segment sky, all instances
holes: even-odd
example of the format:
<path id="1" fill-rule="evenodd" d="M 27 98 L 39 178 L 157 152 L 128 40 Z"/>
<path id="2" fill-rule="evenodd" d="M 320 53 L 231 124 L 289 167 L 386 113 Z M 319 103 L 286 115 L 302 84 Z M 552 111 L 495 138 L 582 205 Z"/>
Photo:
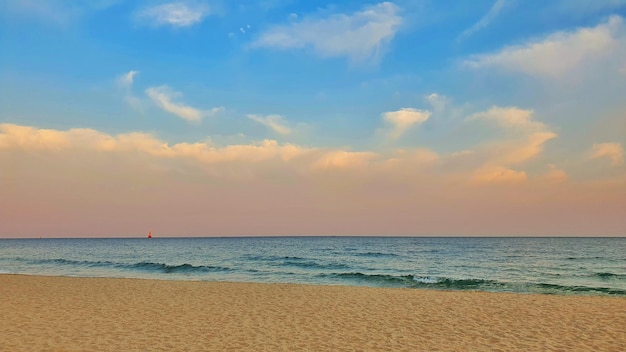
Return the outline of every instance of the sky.
<path id="1" fill-rule="evenodd" d="M 0 237 L 144 237 L 149 230 L 156 236 L 359 235 L 474 236 L 626 236 L 626 0 L 476 0 L 321 1 L 275 0 L 240 1 L 212 0 L 149 1 L 111 0 L 0 0 Z"/>

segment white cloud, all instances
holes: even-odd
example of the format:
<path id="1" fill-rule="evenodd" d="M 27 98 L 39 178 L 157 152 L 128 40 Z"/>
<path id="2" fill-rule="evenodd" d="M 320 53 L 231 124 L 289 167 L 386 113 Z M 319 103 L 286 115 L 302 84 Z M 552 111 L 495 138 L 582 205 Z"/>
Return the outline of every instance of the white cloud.
<path id="1" fill-rule="evenodd" d="M 169 25 L 175 27 L 187 27 L 193 25 L 202 21 L 206 16 L 210 14 L 210 10 L 207 5 L 199 3 L 173 2 L 147 7 L 136 14 L 138 20 L 144 21 L 154 26 L 158 26 Z"/>
<path id="2" fill-rule="evenodd" d="M 624 152 L 621 143 L 601 143 L 599 144 L 595 144 L 592 146 L 590 158 L 594 159 L 601 158 L 610 158 L 612 166 L 621 166 L 624 162 Z"/>
<path id="3" fill-rule="evenodd" d="M 388 136 L 392 139 L 396 139 L 403 135 L 408 129 L 414 125 L 423 123 L 430 117 L 431 113 L 430 111 L 420 110 L 409 108 L 404 108 L 397 111 L 387 112 L 382 114 L 383 119 L 392 126 Z"/>
<path id="4" fill-rule="evenodd" d="M 534 112 L 532 110 L 522 109 L 515 107 L 499 107 L 495 106 L 486 111 L 477 113 L 470 116 L 467 120 L 487 120 L 496 122 L 500 126 L 509 130 L 516 130 L 523 133 L 543 132 L 548 129 L 544 123 L 534 120 L 533 117 Z"/>
<path id="5" fill-rule="evenodd" d="M 467 37 L 472 35 L 482 29 L 488 26 L 499 14 L 506 3 L 506 0 L 496 0 L 488 12 L 476 23 L 466 30 L 460 35 L 458 39 L 461 40 Z"/>
<path id="6" fill-rule="evenodd" d="M 146 93 L 155 103 L 158 107 L 183 119 L 192 122 L 199 122 L 203 117 L 215 115 L 224 109 L 220 107 L 214 108 L 208 111 L 203 111 L 184 104 L 182 103 L 174 102 L 174 100 L 183 95 L 180 93 L 172 90 L 167 86 L 163 86 L 146 88 Z"/>
<path id="7" fill-rule="evenodd" d="M 252 114 L 248 114 L 247 117 L 252 120 L 265 126 L 282 135 L 287 135 L 291 133 L 291 129 L 285 126 L 286 122 L 282 116 L 278 115 L 270 115 L 264 116 Z"/>
<path id="8" fill-rule="evenodd" d="M 126 103 L 134 109 L 138 111 L 143 111 L 143 104 L 141 100 L 135 96 L 132 92 L 132 86 L 134 82 L 134 77 L 140 72 L 138 71 L 132 70 L 128 72 L 117 77 L 116 81 L 119 86 L 123 92 Z"/>
<path id="9" fill-rule="evenodd" d="M 449 104 L 450 103 L 450 99 L 445 96 L 435 93 L 433 93 L 429 95 L 424 98 L 429 102 L 433 109 L 435 113 L 440 113 L 444 111 Z"/>
<path id="10" fill-rule="evenodd" d="M 501 127 L 504 133 L 501 140 L 483 145 L 475 155 L 477 159 L 482 159 L 481 165 L 475 172 L 473 177 L 475 181 L 483 182 L 510 181 L 519 182 L 527 179 L 526 172 L 510 169 L 514 165 L 520 165 L 540 155 L 546 142 L 557 137 L 548 126 L 541 122 L 534 120 L 534 111 L 522 109 L 515 107 L 492 107 L 491 109 L 471 115 L 467 121 L 485 120 L 494 123 Z"/>
<path id="11" fill-rule="evenodd" d="M 140 72 L 133 70 L 132 70 L 127 73 L 119 76 L 117 80 L 119 84 L 126 87 L 131 87 L 134 82 L 134 76 L 138 74 Z"/>
<path id="12" fill-rule="evenodd" d="M 325 18 L 305 17 L 299 21 L 294 17 L 289 24 L 276 26 L 264 32 L 257 40 L 252 43 L 252 47 L 259 48 L 270 48 L 289 49 L 312 48 L 315 53 L 323 57 L 348 57 L 352 63 L 377 62 L 381 57 L 386 46 L 393 38 L 403 22 L 402 17 L 397 13 L 401 10 L 391 2 L 385 2 L 372 6 L 367 6 L 361 11 L 350 14 L 335 14 Z"/>
<path id="13" fill-rule="evenodd" d="M 595 59 L 610 56 L 620 44 L 619 40 L 623 30 L 623 19 L 618 16 L 612 16 L 606 22 L 593 27 L 585 27 L 572 32 L 558 32 L 550 35 L 545 38 L 520 45 L 506 47 L 496 53 L 477 55 L 465 61 L 463 65 L 475 69 L 489 68 L 494 67 L 535 76 L 558 78 L 562 77 Z"/>

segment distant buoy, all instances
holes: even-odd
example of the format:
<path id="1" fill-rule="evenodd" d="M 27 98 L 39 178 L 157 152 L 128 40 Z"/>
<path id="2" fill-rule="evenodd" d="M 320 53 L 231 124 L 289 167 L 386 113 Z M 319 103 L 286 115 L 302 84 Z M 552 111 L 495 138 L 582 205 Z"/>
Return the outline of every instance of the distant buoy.
<path id="1" fill-rule="evenodd" d="M 147 238 L 151 239 L 152 237 L 152 233 L 150 232 L 149 231 Z"/>

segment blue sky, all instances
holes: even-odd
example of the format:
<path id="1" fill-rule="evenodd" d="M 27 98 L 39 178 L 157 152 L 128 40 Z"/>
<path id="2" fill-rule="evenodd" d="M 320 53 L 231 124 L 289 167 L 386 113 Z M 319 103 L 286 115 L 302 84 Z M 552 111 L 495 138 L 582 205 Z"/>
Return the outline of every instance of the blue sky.
<path id="1" fill-rule="evenodd" d="M 265 161 L 245 171 L 257 176 L 264 173 L 308 177 L 324 190 L 328 185 L 309 174 L 311 165 L 362 167 L 355 174 L 368 174 L 368 181 L 343 175 L 340 182 L 390 182 L 401 194 L 403 187 L 428 189 L 441 178 L 466 188 L 481 182 L 506 184 L 517 192 L 525 192 L 520 183 L 560 179 L 567 195 L 600 186 L 608 194 L 626 195 L 623 153 L 626 133 L 626 0 L 593 1 L 573 0 L 533 1 L 510 0 L 442 1 L 230 1 L 18 0 L 0 2 L 0 123 L 5 125 L 0 144 L 12 157 L 34 148 L 45 155 L 53 142 L 45 140 L 52 134 L 67 150 L 89 152 L 102 147 L 87 146 L 78 134 L 86 132 L 117 141 L 140 136 L 129 149 L 150 158 L 163 155 L 145 145 L 160 145 L 168 149 L 164 169 L 173 172 L 175 159 L 205 163 L 209 149 L 222 152 L 275 144 L 285 165 Z M 290 148 L 311 158 L 295 167 L 283 153 Z M 424 171 L 425 180 L 395 179 L 413 166 Z M 550 198 L 552 183 L 536 187 L 541 199 Z M 320 231 L 362 233 L 345 225 Z M 608 211 L 615 215 L 625 205 L 618 198 Z M 611 233 L 624 222 L 613 216 L 607 231 Z M 201 166 L 197 178 L 218 177 Z M 539 215 L 529 210 L 538 225 L 529 232 L 541 234 Z M 388 201 L 410 210 L 412 200 Z M 74 157 L 54 154 L 62 166 Z M 390 172 L 386 167 L 397 161 L 404 165 Z M 437 225 L 428 231 L 455 232 Z M 241 195 L 225 194 L 236 204 Z M 31 129 L 19 136 L 15 126 Z M 473 233 L 498 232 L 478 227 Z M 412 233 L 409 224 L 397 232 Z M 421 167 L 425 159 L 437 166 Z M 273 233 L 271 225 L 259 233 Z M 11 167 L 34 171 L 21 164 Z M 279 193 L 289 188 L 278 183 Z"/>

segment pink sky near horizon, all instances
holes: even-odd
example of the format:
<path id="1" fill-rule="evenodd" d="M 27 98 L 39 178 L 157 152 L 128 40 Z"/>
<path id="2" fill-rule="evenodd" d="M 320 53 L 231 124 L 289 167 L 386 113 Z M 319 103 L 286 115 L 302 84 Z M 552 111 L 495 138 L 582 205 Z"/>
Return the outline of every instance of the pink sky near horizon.
<path id="1" fill-rule="evenodd" d="M 7 166 L 0 175 L 3 187 L 0 202 L 0 237 L 141 237 L 151 231 L 158 236 L 352 235 L 493 236 L 623 236 L 626 228 L 626 179 L 623 175 L 597 180 L 572 180 L 561 170 L 551 166 L 535 174 L 518 171 L 496 164 L 538 153 L 532 141 L 525 141 L 507 150 L 498 144 L 499 153 L 489 150 L 441 155 L 424 149 L 395 151 L 387 154 L 306 148 L 267 141 L 260 144 L 218 148 L 200 144 L 175 147 L 148 135 L 112 136 L 90 130 L 56 131 L 13 125 L 0 125 L 0 164 Z M 581 163 L 610 168 L 611 157 L 589 155 L 581 156 Z"/>

